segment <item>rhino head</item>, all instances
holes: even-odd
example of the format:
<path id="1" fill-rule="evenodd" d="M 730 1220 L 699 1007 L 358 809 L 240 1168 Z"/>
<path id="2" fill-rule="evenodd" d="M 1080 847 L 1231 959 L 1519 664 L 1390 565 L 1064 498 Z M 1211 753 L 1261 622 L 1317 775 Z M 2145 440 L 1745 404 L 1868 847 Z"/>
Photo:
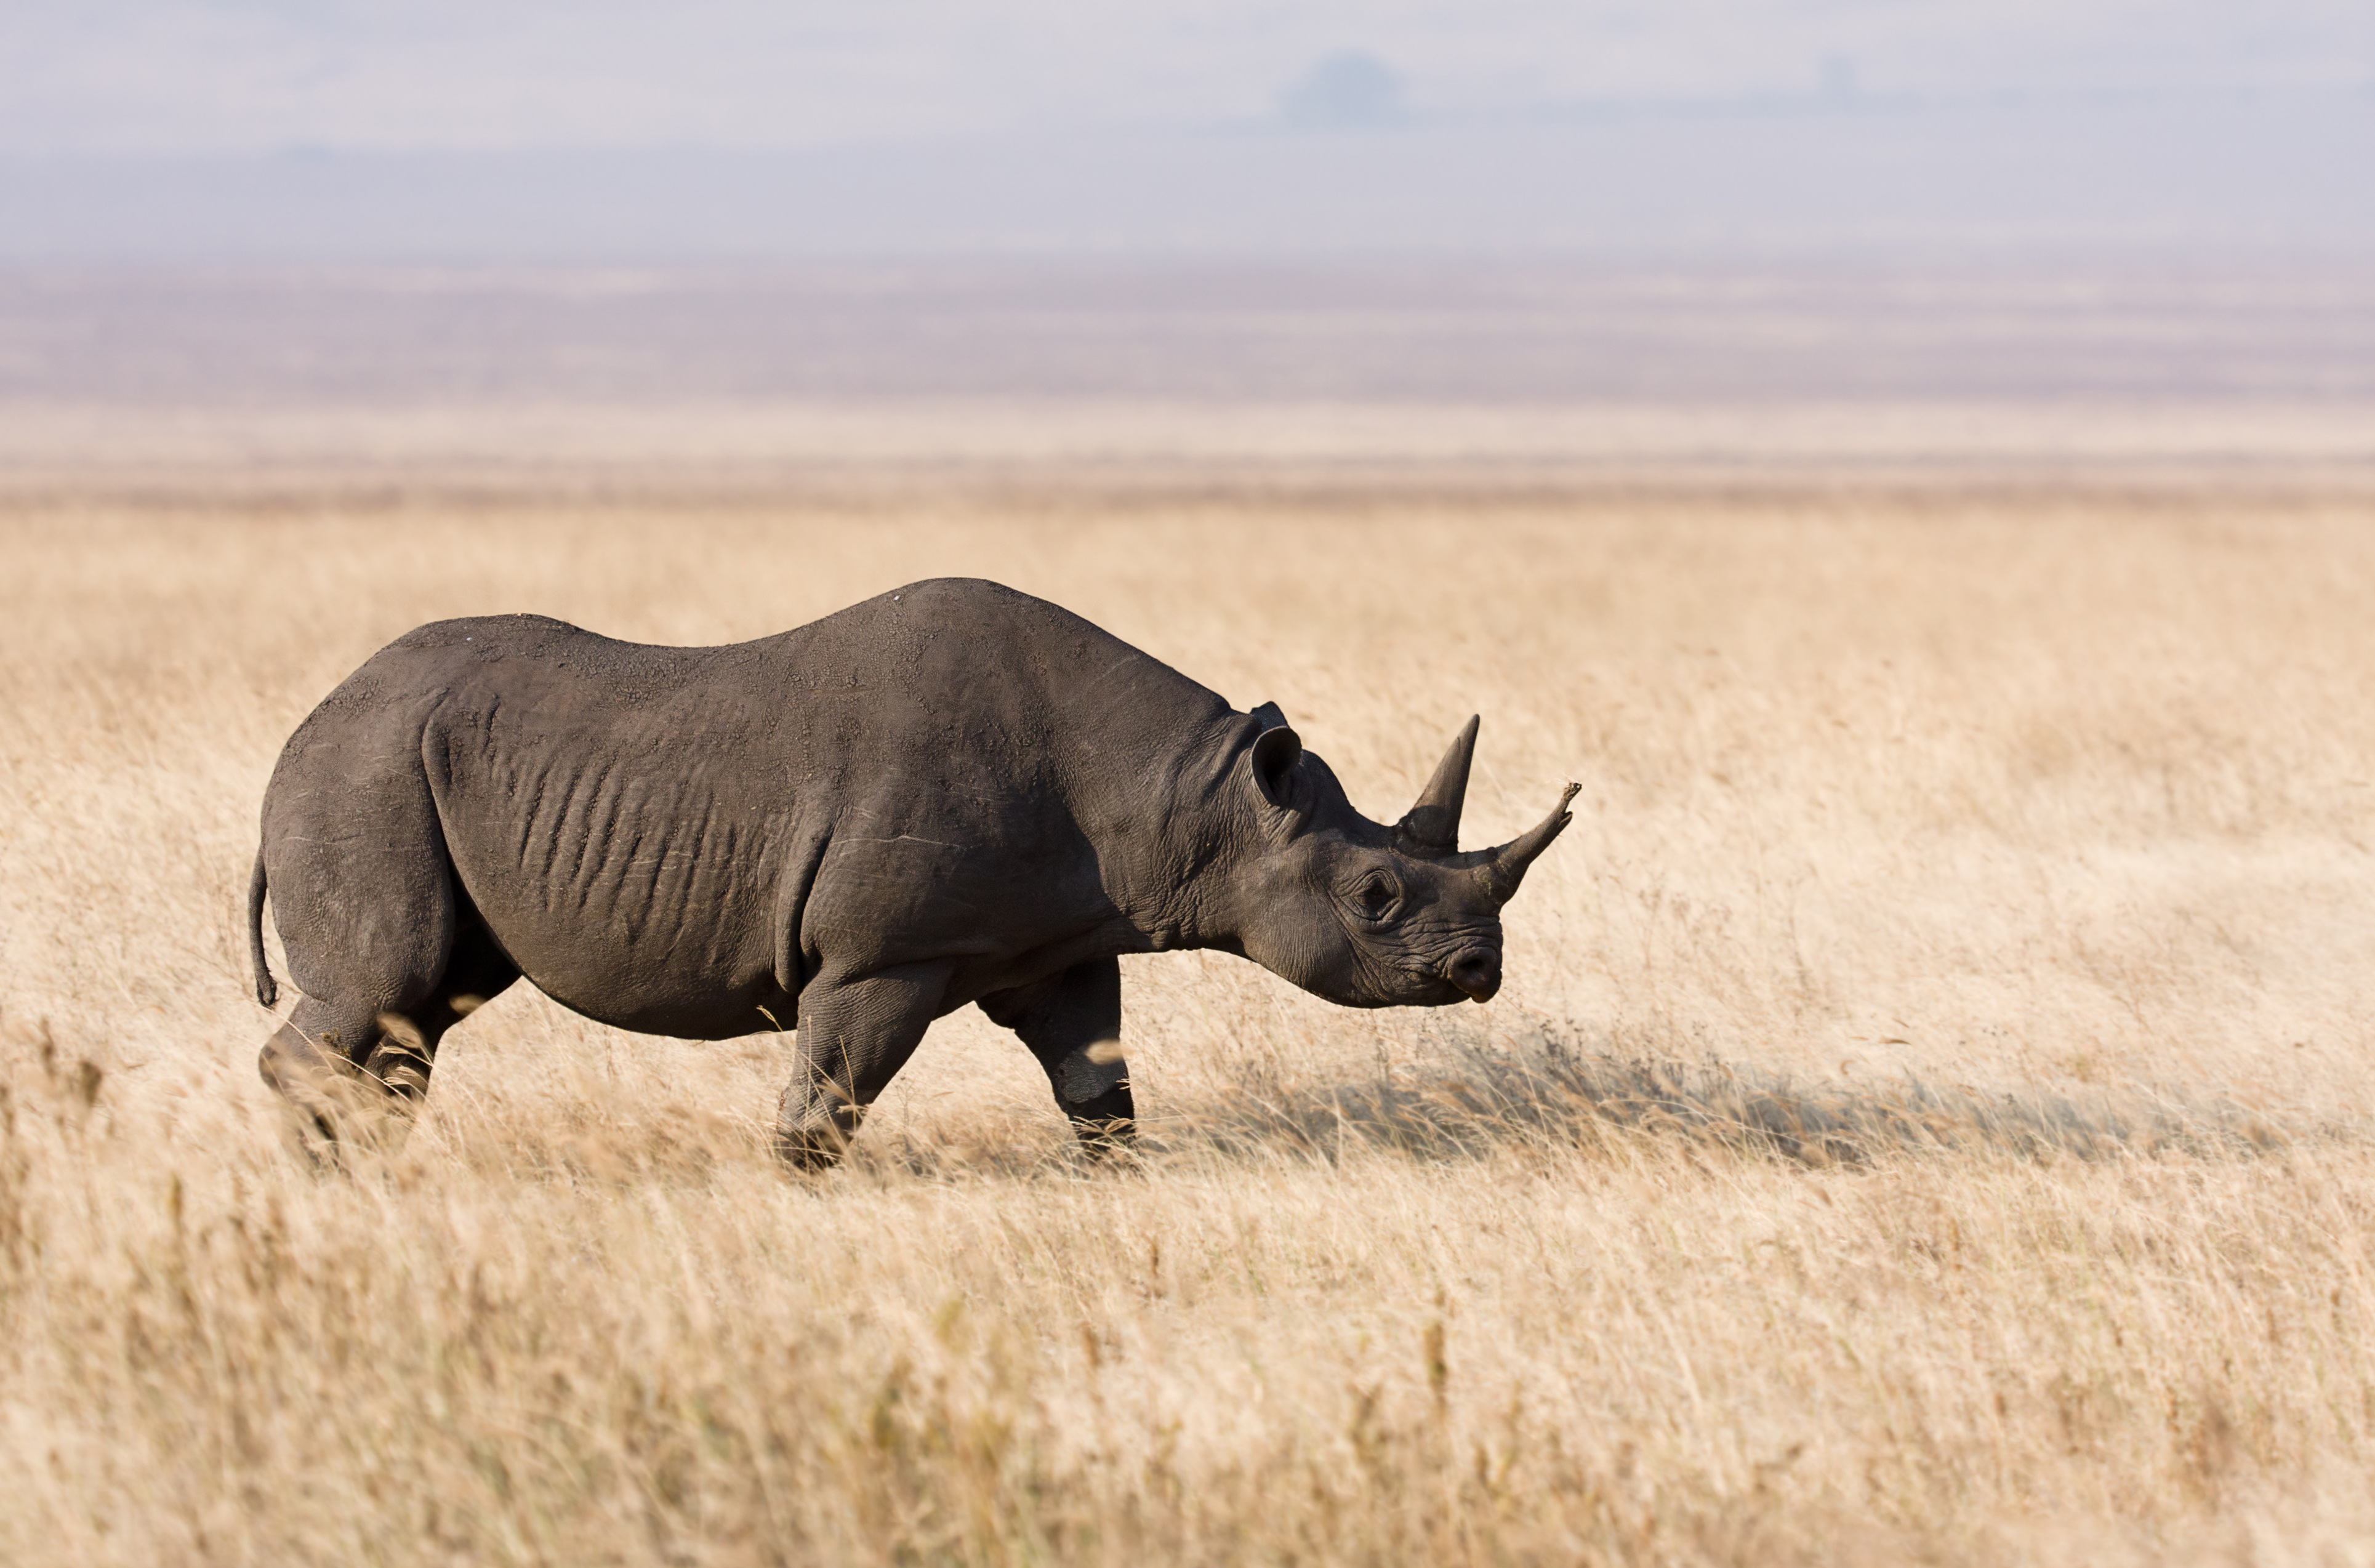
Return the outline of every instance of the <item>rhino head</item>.
<path id="1" fill-rule="evenodd" d="M 1414 806 L 1391 828 L 1368 819 L 1353 808 L 1328 764 L 1304 748 L 1276 705 L 1265 703 L 1252 714 L 1263 727 L 1241 756 L 1238 787 L 1248 801 L 1261 847 L 1239 860 L 1235 873 L 1235 946 L 1247 956 L 1312 993 L 1353 1007 L 1432 1006 L 1491 999 L 1501 984 L 1503 939 L 1500 914 L 1534 860 L 1572 819 L 1567 808 L 1579 786 L 1568 783 L 1552 814 L 1521 836 L 1498 847 L 1460 852 L 1456 841 L 1480 721 L 1472 716 L 1456 737 Z"/>

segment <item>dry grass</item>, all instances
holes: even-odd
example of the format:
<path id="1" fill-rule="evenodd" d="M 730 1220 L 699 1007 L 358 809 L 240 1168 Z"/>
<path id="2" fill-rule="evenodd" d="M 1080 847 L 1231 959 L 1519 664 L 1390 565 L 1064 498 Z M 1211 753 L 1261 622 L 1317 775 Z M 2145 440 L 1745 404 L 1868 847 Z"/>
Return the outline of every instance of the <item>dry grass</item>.
<path id="1" fill-rule="evenodd" d="M 0 1560 L 13 1564 L 217 1562 L 2367 1562 L 2375 1530 L 2375 1146 L 2366 1123 L 2375 1001 L 2375 518 L 2363 497 L 2093 489 L 1416 490 L 1344 482 L 1203 489 L 860 485 L 742 499 L 321 492 L 0 501 Z M 1152 1138 L 1138 1170 L 1095 1175 L 1071 1160 L 1034 1067 L 976 1017 L 949 1020 L 885 1102 L 853 1169 L 805 1181 L 772 1167 L 761 1134 L 786 1055 L 771 1039 L 701 1047 L 610 1033 L 515 991 L 449 1041 L 428 1113 L 403 1152 L 325 1179 L 281 1151 L 252 1061 L 269 1022 L 247 999 L 239 916 L 259 791 L 281 737 L 314 699 L 384 639 L 431 616 L 532 607 L 632 638 L 710 642 L 778 630 L 904 579 L 980 572 L 1065 601 L 1246 703 L 1275 697 L 1375 813 L 1398 809 L 1460 717 L 1486 714 L 1471 831 L 1505 836 L 1581 778 L 1580 817 L 1513 905 L 1511 984 L 1489 1010 L 1372 1015 L 1333 1011 L 1233 961 L 1192 955 L 1128 963 L 1131 1054 Z"/>

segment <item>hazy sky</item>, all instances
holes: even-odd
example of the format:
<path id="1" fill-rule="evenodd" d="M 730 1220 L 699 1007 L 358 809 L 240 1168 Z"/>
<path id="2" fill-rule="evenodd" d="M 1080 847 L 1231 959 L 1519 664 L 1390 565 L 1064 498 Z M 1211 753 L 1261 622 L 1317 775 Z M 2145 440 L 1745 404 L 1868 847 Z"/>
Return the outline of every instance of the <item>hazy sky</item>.
<path id="1" fill-rule="evenodd" d="M 1895 246 L 2357 247 L 2375 245 L 2375 0 L 876 0 L 862 6 L 705 0 L 0 0 L 0 257 L 711 258 L 950 253 L 1344 253 Z"/>
<path id="2" fill-rule="evenodd" d="M 2375 0 L 875 0 L 863 6 L 687 0 L 9 0 L 0 10 L 0 153 L 666 147 L 802 147 L 1075 128 L 1217 129 L 1276 120 L 1294 88 L 1330 57 L 1357 53 L 1384 67 L 1392 111 L 1418 124 L 1553 120 L 1618 103 L 1834 97 L 1933 100 L 2375 93 Z"/>

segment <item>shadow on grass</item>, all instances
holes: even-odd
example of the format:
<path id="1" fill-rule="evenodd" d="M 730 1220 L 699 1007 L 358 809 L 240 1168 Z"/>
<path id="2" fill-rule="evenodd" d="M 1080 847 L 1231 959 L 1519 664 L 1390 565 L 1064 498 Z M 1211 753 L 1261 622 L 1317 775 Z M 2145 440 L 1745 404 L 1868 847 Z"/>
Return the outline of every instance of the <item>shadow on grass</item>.
<path id="1" fill-rule="evenodd" d="M 1246 1095 L 1163 1116 L 1149 1126 L 1153 1157 L 1201 1149 L 1230 1155 L 1292 1148 L 1331 1160 L 1353 1147 L 1433 1160 L 1476 1158 L 1516 1143 L 1572 1148 L 1648 1137 L 1822 1166 L 1866 1163 L 1889 1152 L 1993 1150 L 2030 1158 L 2098 1159 L 2160 1153 L 2243 1155 L 2350 1133 L 2341 1126 L 2286 1126 L 2229 1100 L 2196 1100 L 2134 1087 L 2074 1096 L 2035 1089 L 1995 1091 L 1934 1085 L 1908 1073 L 1884 1080 L 1797 1079 L 1710 1057 L 1693 1061 L 1585 1043 L 1569 1029 L 1545 1028 L 1508 1040 L 1465 1032 L 1437 1042 L 1433 1059 L 1419 1067 L 1383 1064 L 1368 1079 L 1333 1083 L 1250 1086 Z"/>
<path id="2" fill-rule="evenodd" d="M 1954 1152 L 2088 1160 L 2169 1154 L 2231 1158 L 2317 1142 L 2364 1142 L 2370 1129 L 2355 1120 L 2271 1116 L 2228 1099 L 2133 1086 L 2074 1093 L 1934 1085 L 1908 1073 L 1885 1079 L 1802 1079 L 1711 1057 L 1684 1060 L 1554 1025 L 1510 1037 L 1474 1028 L 1432 1032 L 1423 1062 L 1379 1061 L 1366 1075 L 1293 1078 L 1250 1067 L 1227 1095 L 1150 1106 L 1139 1151 L 1100 1161 L 1081 1149 L 1057 1118 L 995 1114 L 904 1132 L 880 1127 L 858 1138 L 840 1176 L 882 1181 L 1008 1180 L 1155 1173 L 1200 1161 L 1338 1161 L 1357 1153 L 1433 1161 L 1471 1161 L 1515 1149 L 1622 1157 L 1655 1148 L 1716 1150 L 1816 1167 L 1865 1164 L 1890 1155 Z M 706 1185 L 731 1169 L 774 1168 L 765 1119 L 605 1091 L 598 1084 L 518 1102 L 471 1096 L 430 1107 L 434 1126 L 415 1129 L 410 1148 L 363 1158 L 370 1167 L 449 1162 L 476 1176 L 614 1186 Z M 117 1078 L 54 1040 L 47 1026 L 0 1018 L 0 1247 L 18 1228 L 12 1218 L 36 1170 L 75 1166 L 87 1125 L 120 1117 L 161 1136 L 128 1142 L 123 1151 L 171 1143 L 153 1117 L 166 1103 L 117 1105 Z"/>

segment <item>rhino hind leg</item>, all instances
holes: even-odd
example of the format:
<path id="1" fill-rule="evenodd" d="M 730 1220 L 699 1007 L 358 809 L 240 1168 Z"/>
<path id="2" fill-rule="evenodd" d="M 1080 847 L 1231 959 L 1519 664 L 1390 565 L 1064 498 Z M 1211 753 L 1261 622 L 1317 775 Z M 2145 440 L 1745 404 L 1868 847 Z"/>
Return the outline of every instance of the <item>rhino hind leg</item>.
<path id="1" fill-rule="evenodd" d="M 460 901 L 455 941 L 442 975 L 423 1000 L 399 1013 L 381 1014 L 378 1040 L 361 1062 L 365 1079 L 398 1101 L 416 1105 L 426 1095 L 437 1049 L 446 1032 L 519 979 L 522 973 L 494 941 L 466 899 Z"/>
<path id="2" fill-rule="evenodd" d="M 389 1148 L 400 1142 L 419 1102 L 425 1096 L 438 1045 L 455 1024 L 521 977 L 465 897 L 448 887 L 442 908 L 383 912 L 416 937 L 408 943 L 357 944 L 378 956 L 322 951 L 320 925 L 300 937 L 308 973 L 328 995 L 307 993 L 264 1046 L 258 1063 L 262 1078 L 289 1103 L 300 1142 L 318 1158 L 342 1143 L 361 1142 Z"/>
<path id="3" fill-rule="evenodd" d="M 383 1114 L 383 1098 L 362 1076 L 353 1058 L 351 1041 L 368 1051 L 381 1039 L 380 1009 L 370 1006 L 343 1006 L 306 996 L 268 1039 L 257 1060 L 260 1076 L 288 1104 L 291 1126 L 301 1146 L 317 1157 L 328 1149 L 367 1138 Z"/>
<path id="4" fill-rule="evenodd" d="M 1041 1063 L 1056 1098 L 1081 1143 L 1093 1153 L 1105 1155 L 1135 1142 L 1136 1122 L 1128 1068 L 1119 1048 L 1121 1012 L 1119 967 L 1111 957 L 1085 961 L 1035 984 L 983 997 L 979 1005 L 993 1020 L 1015 1032 Z"/>

